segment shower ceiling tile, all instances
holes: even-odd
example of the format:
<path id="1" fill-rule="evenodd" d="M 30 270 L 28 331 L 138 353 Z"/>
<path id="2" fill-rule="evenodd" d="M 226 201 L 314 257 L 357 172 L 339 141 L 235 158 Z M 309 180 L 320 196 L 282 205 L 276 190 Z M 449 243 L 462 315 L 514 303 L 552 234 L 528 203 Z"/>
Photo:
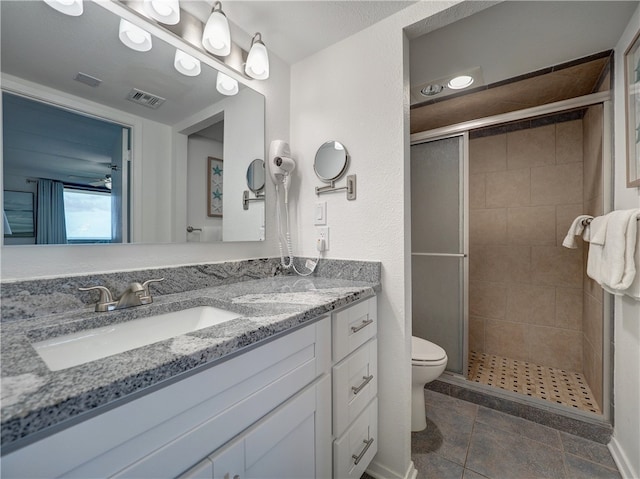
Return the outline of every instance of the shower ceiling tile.
<path id="1" fill-rule="evenodd" d="M 437 98 L 412 106 L 410 114 L 411 122 L 411 133 L 426 131 L 467 121 L 536 106 L 589 94 L 596 90 L 601 75 L 609 60 L 608 56 L 575 65 L 559 65 L 550 72 L 546 70 L 518 77 L 510 81 L 495 83 L 479 89 L 471 90 L 452 97 L 448 97 L 440 101 Z"/>

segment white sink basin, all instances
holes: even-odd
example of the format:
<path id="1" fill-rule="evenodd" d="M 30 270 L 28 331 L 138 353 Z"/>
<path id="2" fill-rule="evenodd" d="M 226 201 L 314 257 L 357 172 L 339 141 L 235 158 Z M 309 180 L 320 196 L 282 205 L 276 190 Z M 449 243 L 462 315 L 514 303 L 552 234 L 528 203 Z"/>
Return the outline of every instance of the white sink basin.
<path id="1" fill-rule="evenodd" d="M 52 338 L 31 344 L 52 371 L 57 371 L 151 344 L 238 318 L 240 314 L 208 306 L 202 306 L 179 311 L 157 315 Z"/>

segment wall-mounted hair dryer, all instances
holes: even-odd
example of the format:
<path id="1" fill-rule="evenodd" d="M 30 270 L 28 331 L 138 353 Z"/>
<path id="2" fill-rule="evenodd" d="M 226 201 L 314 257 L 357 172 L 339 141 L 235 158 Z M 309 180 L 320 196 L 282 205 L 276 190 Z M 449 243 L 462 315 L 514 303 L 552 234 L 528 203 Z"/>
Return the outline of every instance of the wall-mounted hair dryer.
<path id="1" fill-rule="evenodd" d="M 268 170 L 277 190 L 279 185 L 283 185 L 285 196 L 284 202 L 288 204 L 288 192 L 290 180 L 290 175 L 295 168 L 295 162 L 291 157 L 289 145 L 285 141 L 279 140 L 275 140 L 270 143 L 268 162 Z"/>
<path id="2" fill-rule="evenodd" d="M 285 141 L 279 140 L 273 140 L 270 145 L 268 159 L 267 163 L 270 176 L 275 185 L 276 215 L 276 221 L 278 233 L 281 259 L 281 265 L 287 269 L 292 268 L 299 275 L 306 276 L 313 273 L 320 258 L 319 255 L 316 261 L 308 260 L 306 265 L 308 272 L 300 272 L 297 268 L 294 262 L 289 226 L 288 191 L 292 173 L 296 165 L 295 161 L 291 157 L 289 145 Z M 282 217 L 280 197 L 280 190 L 284 189 L 284 218 Z M 285 250 L 287 258 L 285 261 Z"/>

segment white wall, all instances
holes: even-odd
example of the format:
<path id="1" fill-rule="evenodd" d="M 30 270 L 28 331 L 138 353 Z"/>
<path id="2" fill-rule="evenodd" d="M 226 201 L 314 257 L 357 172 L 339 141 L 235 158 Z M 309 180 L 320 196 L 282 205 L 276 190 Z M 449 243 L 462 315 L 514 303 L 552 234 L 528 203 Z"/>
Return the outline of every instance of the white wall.
<path id="1" fill-rule="evenodd" d="M 327 223 L 330 228 L 330 249 L 326 257 L 382 261 L 382 292 L 379 297 L 379 439 L 378 452 L 370 469 L 372 473 L 388 479 L 406 477 L 411 471 L 410 448 L 410 344 L 411 330 L 410 257 L 409 253 L 410 225 L 408 173 L 409 149 L 408 41 L 402 28 L 420 21 L 411 31 L 426 31 L 482 9 L 482 2 L 471 2 L 459 5 L 447 14 L 421 21 L 456 2 L 420 2 L 292 66 L 291 75 L 291 149 L 297 162 L 291 194 L 296 200 L 292 213 L 298 228 L 294 241 L 296 254 L 314 256 L 316 234 L 312 216 L 316 201 L 327 201 Z M 316 197 L 314 187 L 322 184 L 314 175 L 312 166 L 316 149 L 327 140 L 338 140 L 345 145 L 351 157 L 348 174 L 357 174 L 357 200 L 347 201 L 344 191 Z"/>
<path id="2" fill-rule="evenodd" d="M 157 244 L 109 245 L 81 245 L 19 246 L 1 247 L 1 280 L 7 280 L 50 277 L 97 272 L 119 271 L 168 266 L 276 256 L 278 252 L 276 231 L 272 226 L 275 220 L 274 199 L 274 186 L 267 181 L 266 221 L 267 225 L 266 241 L 261 242 Z M 265 113 L 266 120 L 265 143 L 265 152 L 271 139 L 289 140 L 289 66 L 275 55 L 270 53 L 270 78 L 265 81 L 251 81 L 246 83 L 266 96 Z M 173 235 L 171 220 L 173 207 L 171 195 L 166 190 L 156 189 L 147 190 L 144 201 L 159 204 L 156 217 L 143 218 L 143 228 L 154 227 L 169 238 Z M 164 131 L 155 135 L 149 135 L 149 142 L 142 146 L 148 151 L 153 150 L 160 155 L 172 152 L 171 133 Z M 154 171 L 159 181 L 169 181 L 175 173 L 170 165 L 161 165 Z M 144 180 L 155 181 L 151 176 Z"/>
<path id="3" fill-rule="evenodd" d="M 629 478 L 640 478 L 640 303 L 629 298 L 616 296 L 614 304 L 614 355 L 614 434 L 610 447 L 623 476 Z M 640 7 L 637 8 L 615 49 L 615 82 L 614 115 L 615 119 L 614 142 L 614 209 L 640 208 L 640 188 L 626 188 L 626 156 L 624 66 L 623 54 L 637 32 L 640 24 Z"/>

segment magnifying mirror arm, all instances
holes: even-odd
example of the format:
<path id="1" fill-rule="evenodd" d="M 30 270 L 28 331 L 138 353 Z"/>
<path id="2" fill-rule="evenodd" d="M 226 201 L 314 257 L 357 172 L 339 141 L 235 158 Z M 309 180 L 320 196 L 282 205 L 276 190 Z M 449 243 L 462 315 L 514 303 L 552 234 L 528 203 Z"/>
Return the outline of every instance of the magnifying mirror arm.
<path id="1" fill-rule="evenodd" d="M 335 182 L 331 181 L 329 185 L 315 188 L 316 195 L 332 192 L 346 190 L 348 200 L 356 200 L 356 175 L 354 174 L 352 175 L 348 175 L 346 179 L 347 181 L 347 185 L 342 187 L 335 187 Z"/>
<path id="2" fill-rule="evenodd" d="M 250 194 L 249 190 L 245 190 L 244 189 L 242 202 L 243 206 L 243 210 L 248 210 L 249 208 L 249 204 L 250 202 L 261 201 L 265 201 L 265 197 L 264 193 L 259 192 L 255 193 L 256 197 L 254 198 L 250 198 Z"/>

